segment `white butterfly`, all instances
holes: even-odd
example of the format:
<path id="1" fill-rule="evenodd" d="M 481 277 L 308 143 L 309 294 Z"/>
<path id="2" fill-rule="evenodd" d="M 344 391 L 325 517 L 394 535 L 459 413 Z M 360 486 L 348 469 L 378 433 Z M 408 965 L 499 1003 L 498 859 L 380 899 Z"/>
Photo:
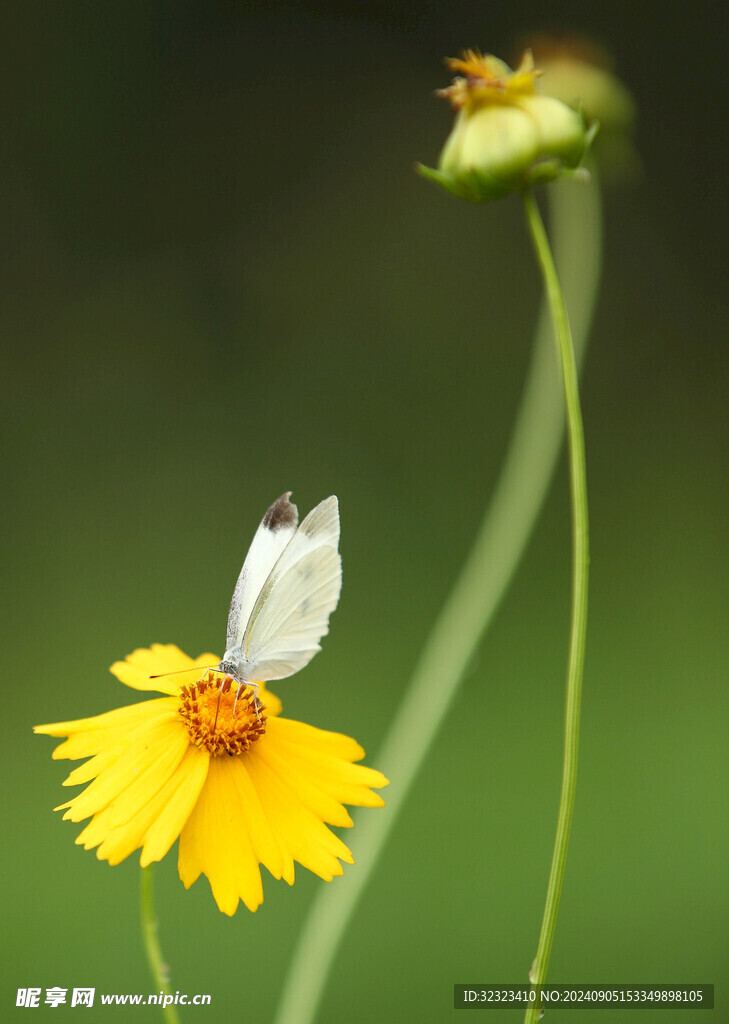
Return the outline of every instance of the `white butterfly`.
<path id="1" fill-rule="evenodd" d="M 289 500 L 291 492 L 286 492 L 270 506 L 257 530 L 236 584 L 229 611 L 225 653 L 218 670 L 233 677 L 239 685 L 284 678 L 303 668 L 320 649 L 320 640 L 328 631 L 329 617 L 337 605 L 341 588 L 341 560 L 338 550 L 340 526 L 337 496 L 330 496 L 317 505 L 298 526 L 298 509 Z"/>

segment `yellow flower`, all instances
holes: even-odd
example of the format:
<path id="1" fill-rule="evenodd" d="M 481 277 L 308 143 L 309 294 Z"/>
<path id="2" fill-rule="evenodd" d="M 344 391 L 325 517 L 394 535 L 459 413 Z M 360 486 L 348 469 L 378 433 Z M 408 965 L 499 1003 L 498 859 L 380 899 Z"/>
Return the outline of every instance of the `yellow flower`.
<path id="1" fill-rule="evenodd" d="M 251 687 L 241 689 L 222 672 L 208 668 L 219 660 L 209 653 L 193 660 L 173 645 L 158 645 L 136 651 L 110 668 L 120 681 L 136 690 L 156 690 L 166 696 L 133 704 L 91 718 L 34 727 L 37 733 L 69 738 L 54 750 L 53 758 L 91 759 L 71 772 L 63 785 L 91 784 L 57 810 L 65 810 L 64 818 L 77 822 L 91 818 L 75 841 L 88 849 L 97 847 L 97 857 L 115 865 L 140 847 L 142 867 L 163 858 L 179 835 L 178 870 L 187 889 L 202 874 L 206 874 L 219 909 L 232 916 L 240 899 L 254 912 L 263 900 L 260 863 L 275 877 L 294 883 L 294 860 L 327 881 L 344 872 L 340 861 L 354 863 L 349 849 L 324 823 L 345 828 L 353 823 L 343 804 L 376 807 L 385 803 L 371 788 L 389 784 L 380 772 L 352 763 L 364 757 L 364 750 L 350 737 L 280 717 L 281 701 L 260 682 L 257 701 Z"/>
<path id="2" fill-rule="evenodd" d="M 500 198 L 534 183 L 551 180 L 580 164 L 591 138 L 581 115 L 559 100 L 539 90 L 531 52 L 527 50 L 518 69 L 513 71 L 499 58 L 469 50 L 460 58 L 446 61 L 453 71 L 461 72 L 451 86 L 438 92 L 457 110 L 456 122 L 442 150 L 437 170 L 419 165 L 420 172 L 455 194 L 474 201 L 484 201 Z"/>

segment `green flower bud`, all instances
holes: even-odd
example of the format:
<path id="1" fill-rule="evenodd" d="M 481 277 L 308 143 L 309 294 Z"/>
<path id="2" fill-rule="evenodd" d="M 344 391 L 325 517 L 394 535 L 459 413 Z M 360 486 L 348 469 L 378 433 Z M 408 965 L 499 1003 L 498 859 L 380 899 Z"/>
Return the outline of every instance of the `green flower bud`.
<path id="1" fill-rule="evenodd" d="M 548 155 L 562 160 L 566 166 L 573 168 L 579 164 L 583 157 L 586 146 L 586 132 L 583 116 L 559 100 L 536 92 L 534 95 L 521 97 L 520 108 L 531 116 L 537 128 L 540 155 L 544 156 Z"/>
<path id="2" fill-rule="evenodd" d="M 580 111 L 590 119 L 597 119 L 600 124 L 600 133 L 597 141 L 595 154 L 607 176 L 614 178 L 635 177 L 639 170 L 640 162 L 632 144 L 631 135 L 636 116 L 636 106 L 630 91 L 612 72 L 612 61 L 609 54 L 588 40 L 573 34 L 559 37 L 540 35 L 530 40 L 542 72 L 541 85 L 545 93 Z"/>
<path id="3" fill-rule="evenodd" d="M 527 114 L 515 107 L 495 106 L 469 112 L 464 109 L 458 114 L 456 122 L 440 156 L 439 167 L 441 174 L 470 193 L 467 197 L 475 199 L 499 198 L 511 192 L 510 181 L 520 176 L 524 168 L 532 165 L 538 155 L 538 134 L 533 121 Z"/>
<path id="4" fill-rule="evenodd" d="M 451 86 L 439 93 L 449 99 L 458 112 L 454 127 L 442 151 L 437 170 L 419 165 L 419 172 L 457 195 L 475 201 L 497 199 L 535 182 L 550 180 L 576 167 L 580 162 L 589 143 L 589 136 L 582 115 L 560 101 L 537 91 L 536 76 L 530 51 L 526 52 L 519 68 L 512 72 L 505 63 L 490 55 L 483 56 L 468 50 L 461 59 L 447 61 L 452 69 L 465 72 L 465 77 L 457 77 Z"/>
<path id="5" fill-rule="evenodd" d="M 544 92 L 583 112 L 588 118 L 600 120 L 601 131 L 623 130 L 630 128 L 635 119 L 636 109 L 633 98 L 626 86 L 612 73 L 612 59 L 608 53 L 590 41 L 574 34 L 559 37 L 542 35 L 532 38 L 531 47 L 537 54 L 542 74 L 541 84 Z"/>

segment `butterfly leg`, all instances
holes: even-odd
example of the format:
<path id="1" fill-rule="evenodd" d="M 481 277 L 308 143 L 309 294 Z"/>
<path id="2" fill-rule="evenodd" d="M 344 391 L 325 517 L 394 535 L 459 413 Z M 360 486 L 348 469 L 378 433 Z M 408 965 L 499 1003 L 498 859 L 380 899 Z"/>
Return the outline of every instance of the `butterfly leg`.
<path id="1" fill-rule="evenodd" d="M 259 698 L 259 687 L 258 683 L 249 683 L 250 686 L 255 689 L 254 696 L 254 705 L 256 713 L 257 718 L 259 725 L 261 724 L 260 709 L 262 707 L 262 703 Z"/>
<path id="2" fill-rule="evenodd" d="M 234 701 L 233 712 L 233 717 L 235 717 L 235 713 L 240 692 L 244 685 L 249 687 L 254 690 L 254 705 L 259 723 L 261 721 L 259 712 L 260 702 L 258 697 L 259 687 L 258 683 L 252 682 L 244 683 L 239 681 Z"/>

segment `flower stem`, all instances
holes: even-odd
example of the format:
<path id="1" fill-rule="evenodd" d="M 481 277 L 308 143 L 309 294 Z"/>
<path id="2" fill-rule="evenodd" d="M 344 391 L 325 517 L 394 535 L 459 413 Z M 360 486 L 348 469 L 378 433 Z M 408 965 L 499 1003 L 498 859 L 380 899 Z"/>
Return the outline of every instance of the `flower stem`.
<path id="1" fill-rule="evenodd" d="M 158 921 L 154 911 L 153 900 L 153 864 L 141 869 L 140 880 L 140 917 L 143 940 L 148 963 L 155 986 L 155 991 L 160 991 L 166 996 L 173 995 L 169 986 L 169 969 L 163 958 L 158 937 Z M 180 1020 L 176 1007 L 172 1004 L 160 1007 L 168 1024 L 180 1024 Z"/>
<path id="2" fill-rule="evenodd" d="M 390 833 L 440 725 L 447 714 L 473 652 L 494 615 L 518 565 L 548 491 L 563 439 L 564 411 L 549 319 L 543 308 L 538 321 L 531 364 L 502 471 L 474 545 L 426 641 L 408 687 L 391 721 L 383 746 L 375 759 L 392 781 L 384 814 L 355 815 L 355 865 L 331 886 L 320 886 L 298 940 L 275 1014 L 275 1024 L 309 1024 L 313 1020 L 341 940 L 383 850 Z M 599 285 L 602 223 L 599 185 L 594 174 L 590 183 L 554 182 L 549 189 L 552 229 L 558 261 L 572 310 L 577 358 L 583 354 Z"/>
<path id="3" fill-rule="evenodd" d="M 535 198 L 530 189 L 523 196 L 526 218 L 543 278 L 560 356 L 567 419 L 572 517 L 572 604 L 565 718 L 565 737 L 561 794 L 556 835 L 545 908 L 536 955 L 529 975 L 534 986 L 545 983 L 555 932 L 573 814 L 577 776 L 580 710 L 587 618 L 589 550 L 587 492 L 583 427 L 579 396 L 577 372 L 569 321 L 557 270 Z M 525 1024 L 536 1024 L 540 1015 L 539 1001 L 526 1009 Z"/>

